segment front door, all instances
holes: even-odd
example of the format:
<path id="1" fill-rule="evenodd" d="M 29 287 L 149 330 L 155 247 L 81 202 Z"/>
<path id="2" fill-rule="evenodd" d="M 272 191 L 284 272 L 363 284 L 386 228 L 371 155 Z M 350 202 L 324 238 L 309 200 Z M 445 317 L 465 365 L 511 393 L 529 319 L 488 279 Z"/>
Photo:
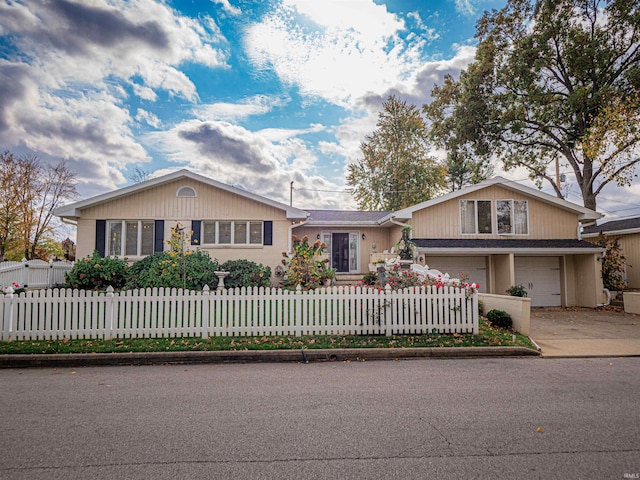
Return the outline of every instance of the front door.
<path id="1" fill-rule="evenodd" d="M 359 253 L 359 232 L 322 232 L 322 239 L 326 246 L 325 252 L 329 254 L 331 267 L 336 269 L 337 272 L 346 273 L 358 273 L 359 269 L 359 263 L 358 259 Z"/>
<path id="2" fill-rule="evenodd" d="M 350 268 L 349 259 L 349 233 L 332 233 L 331 252 L 331 261 L 332 267 L 336 269 L 339 272 L 349 272 Z"/>

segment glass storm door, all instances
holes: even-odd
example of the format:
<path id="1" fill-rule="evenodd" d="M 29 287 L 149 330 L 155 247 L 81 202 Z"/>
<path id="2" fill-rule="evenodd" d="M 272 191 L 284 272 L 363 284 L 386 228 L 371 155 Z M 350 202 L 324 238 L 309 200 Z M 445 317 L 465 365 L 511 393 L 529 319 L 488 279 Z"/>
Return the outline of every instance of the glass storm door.
<path id="1" fill-rule="evenodd" d="M 358 273 L 359 234 L 356 232 L 322 232 L 322 240 L 326 245 L 326 251 L 329 255 L 331 267 L 336 269 L 337 272 L 346 273 Z"/>
<path id="2" fill-rule="evenodd" d="M 332 267 L 336 269 L 339 272 L 349 272 L 350 268 L 349 261 L 349 233 L 332 233 L 331 260 Z"/>

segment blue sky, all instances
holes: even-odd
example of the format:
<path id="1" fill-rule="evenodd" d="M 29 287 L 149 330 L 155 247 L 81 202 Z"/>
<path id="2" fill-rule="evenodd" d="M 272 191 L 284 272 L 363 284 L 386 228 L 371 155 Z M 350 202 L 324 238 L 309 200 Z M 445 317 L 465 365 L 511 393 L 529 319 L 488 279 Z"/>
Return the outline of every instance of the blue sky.
<path id="1" fill-rule="evenodd" d="M 504 7 L 504 0 L 274 0 L 88 1 L 52 0 L 0 1 L 0 148 L 18 153 L 36 153 L 45 160 L 67 159 L 72 170 L 77 173 L 79 193 L 85 198 L 126 185 L 135 167 L 157 175 L 183 167 L 279 201 L 289 202 L 289 182 L 294 181 L 294 205 L 301 208 L 356 208 L 344 182 L 346 167 L 360 156 L 359 143 L 373 130 L 382 101 L 391 93 L 420 106 L 429 100 L 429 90 L 449 72 L 455 76 L 473 59 L 475 25 L 484 10 Z M 598 203 L 609 217 L 630 215 L 640 196 L 640 185 L 634 185 L 629 194 L 610 188 Z M 526 180 L 526 172 L 498 172 L 516 180 Z M 568 199 L 581 204 L 575 185 Z"/>

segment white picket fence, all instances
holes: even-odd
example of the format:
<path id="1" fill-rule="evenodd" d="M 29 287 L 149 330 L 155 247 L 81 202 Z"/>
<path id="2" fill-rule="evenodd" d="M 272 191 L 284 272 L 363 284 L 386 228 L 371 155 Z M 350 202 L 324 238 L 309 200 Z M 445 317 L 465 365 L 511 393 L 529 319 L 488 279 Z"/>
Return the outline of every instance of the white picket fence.
<path id="1" fill-rule="evenodd" d="M 111 287 L 105 292 L 82 291 L 66 289 L 55 289 L 0 295 L 1 341 L 25 340 L 88 339 L 179 337 L 300 335 L 338 334 L 343 335 L 445 333 L 478 333 L 478 301 L 476 292 L 447 286 L 411 288 L 400 291 L 369 289 L 357 287 L 336 287 L 306 291 L 257 287 L 216 291 L 188 291 L 158 288 L 115 293 Z"/>
<path id="2" fill-rule="evenodd" d="M 59 285 L 63 285 L 65 282 L 64 274 L 72 269 L 73 265 L 72 263 L 62 261 L 58 262 L 38 260 L 30 260 L 28 261 L 23 259 L 21 262 L 0 262 L 0 288 L 8 287 L 15 282 L 22 287 L 35 288 L 50 288 Z"/>

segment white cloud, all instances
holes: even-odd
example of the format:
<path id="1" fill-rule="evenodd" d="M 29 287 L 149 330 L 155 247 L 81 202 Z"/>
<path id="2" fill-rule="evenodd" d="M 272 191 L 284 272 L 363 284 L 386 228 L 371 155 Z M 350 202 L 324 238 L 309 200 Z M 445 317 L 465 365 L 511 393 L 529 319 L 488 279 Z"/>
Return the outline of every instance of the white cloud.
<path id="1" fill-rule="evenodd" d="M 230 4 L 229 0 L 212 0 L 213 3 L 221 5 L 226 13 L 233 15 L 239 15 L 243 12 L 240 9 Z"/>
<path id="2" fill-rule="evenodd" d="M 290 100 L 285 97 L 258 95 L 257 95 L 234 102 L 219 102 L 210 104 L 199 105 L 193 108 L 193 113 L 198 119 L 205 120 L 215 120 L 233 122 L 240 121 L 252 116 L 263 115 L 267 114 L 275 107 L 279 107 L 284 105 Z"/>
<path id="3" fill-rule="evenodd" d="M 313 173 L 316 157 L 297 135 L 307 131 L 285 130 L 278 132 L 274 129 L 252 132 L 242 127 L 225 122 L 188 120 L 165 132 L 148 133 L 146 137 L 173 162 L 226 183 L 242 187 L 247 190 L 281 202 L 289 202 L 289 183 L 293 180 L 299 191 L 296 196 L 296 206 L 303 208 L 344 208 L 353 207 L 352 199 L 345 195 L 328 196 L 317 190 L 344 190 L 343 186 L 328 181 L 320 175 Z"/>
<path id="4" fill-rule="evenodd" d="M 455 7 L 457 11 L 465 15 L 470 16 L 476 14 L 476 9 L 474 0 L 455 0 Z"/>
<path id="5" fill-rule="evenodd" d="M 304 94 L 318 96 L 336 104 L 349 108 L 349 101 L 373 92 L 383 91 L 395 85 L 411 83 L 415 70 L 420 63 L 424 38 L 415 38 L 408 42 L 401 39 L 398 33 L 404 29 L 404 23 L 396 15 L 389 13 L 384 5 L 377 5 L 369 0 L 316 2 L 309 0 L 287 0 L 284 4 L 265 16 L 262 21 L 249 27 L 244 40 L 248 54 L 258 68 L 272 68 L 284 82 L 298 86 Z"/>
<path id="6" fill-rule="evenodd" d="M 0 2 L 0 30 L 16 54 L 0 60 L 0 137 L 5 148 L 24 147 L 48 156 L 68 159 L 78 174 L 78 182 L 112 188 L 125 180 L 122 173 L 127 164 L 146 162 L 151 159 L 129 129 L 133 121 L 125 104 L 128 94 L 125 87 L 130 87 L 134 94 L 145 101 L 156 101 L 159 91 L 163 90 L 174 96 L 193 101 L 197 99 L 196 85 L 178 68 L 185 62 L 199 63 L 211 68 L 226 68 L 226 41 L 211 18 L 192 19 L 181 15 L 165 3 L 148 0 L 95 0 L 91 2 L 77 2 L 65 0 L 35 0 L 28 2 Z M 160 120 L 149 112 L 139 110 L 136 118 L 157 127 Z"/>
<path id="7" fill-rule="evenodd" d="M 135 119 L 140 122 L 144 122 L 149 125 L 155 128 L 159 128 L 162 123 L 160 119 L 154 114 L 143 109 L 139 108 L 136 113 Z"/>

